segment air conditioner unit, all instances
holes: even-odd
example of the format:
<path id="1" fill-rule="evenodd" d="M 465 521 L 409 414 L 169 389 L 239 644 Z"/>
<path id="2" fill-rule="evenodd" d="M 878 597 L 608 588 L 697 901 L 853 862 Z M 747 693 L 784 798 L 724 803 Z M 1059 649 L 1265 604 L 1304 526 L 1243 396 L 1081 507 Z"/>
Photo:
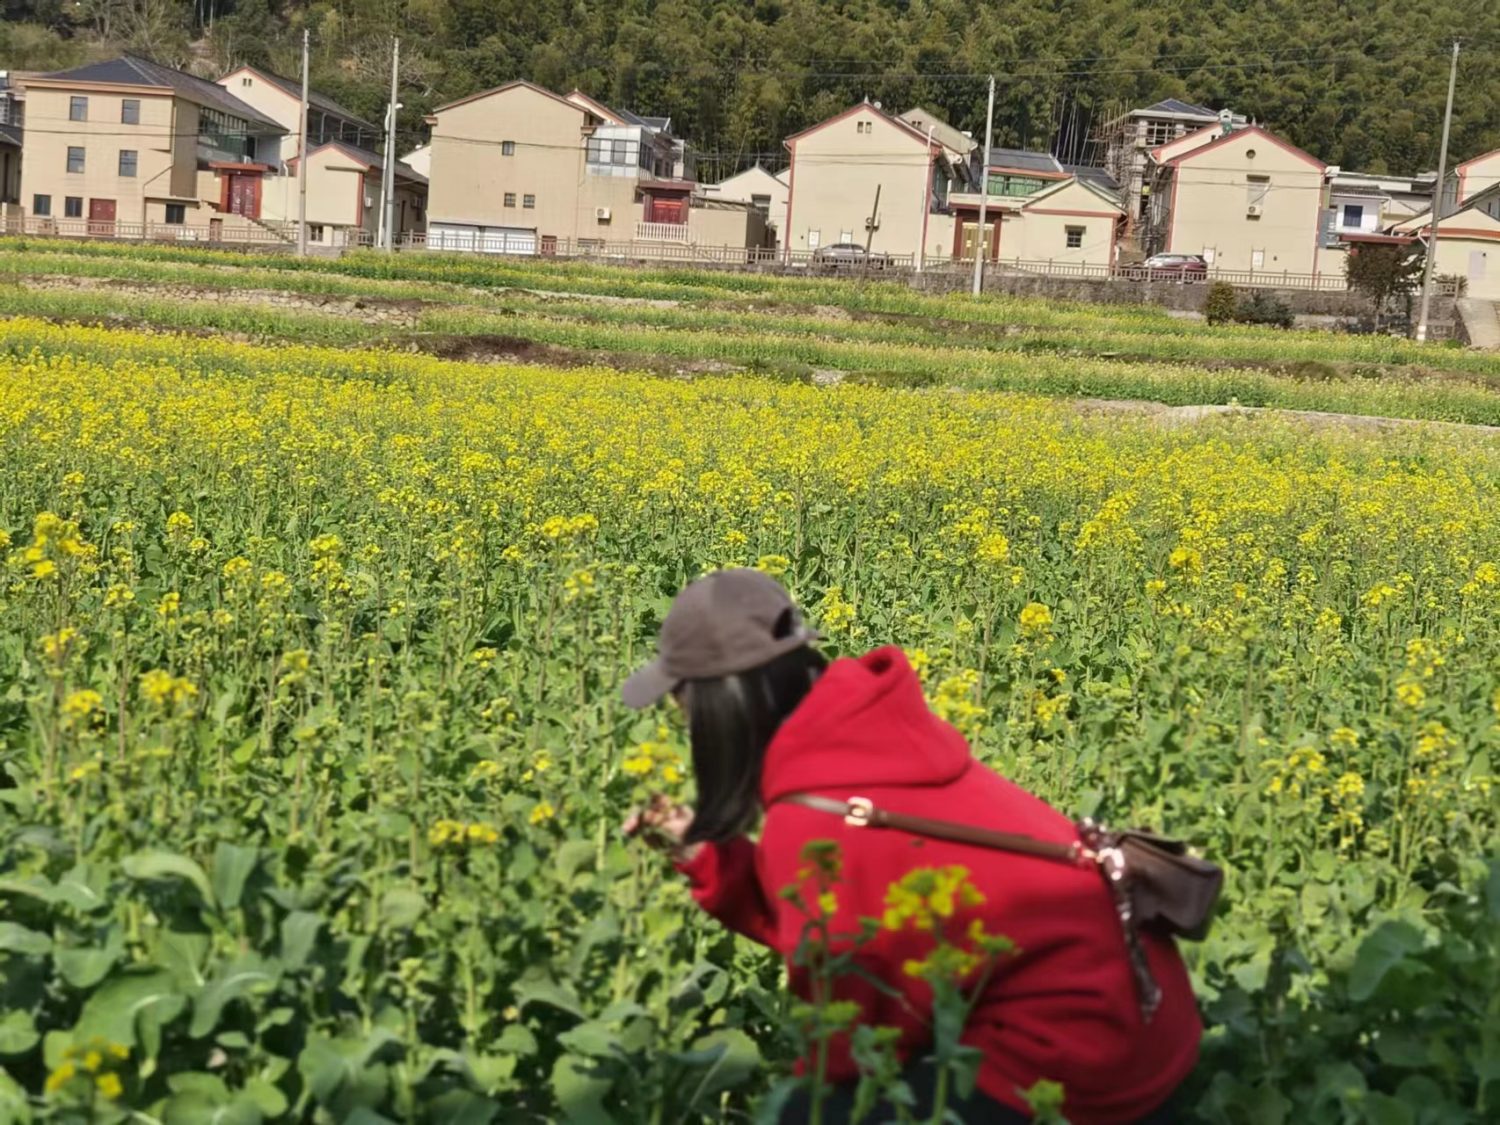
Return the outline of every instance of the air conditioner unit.
<path id="1" fill-rule="evenodd" d="M 1263 204 L 1248 204 L 1246 213 L 1248 217 L 1260 217 L 1263 213 Z"/>
<path id="2" fill-rule="evenodd" d="M 609 221 L 611 218 L 611 209 L 607 207 L 598 207 L 595 211 L 596 220 L 603 221 Z"/>

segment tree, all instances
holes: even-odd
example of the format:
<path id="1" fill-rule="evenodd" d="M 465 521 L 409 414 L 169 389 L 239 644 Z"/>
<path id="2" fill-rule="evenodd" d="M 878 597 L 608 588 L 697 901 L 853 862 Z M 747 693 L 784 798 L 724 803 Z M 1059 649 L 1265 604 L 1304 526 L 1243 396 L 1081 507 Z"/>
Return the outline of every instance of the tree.
<path id="1" fill-rule="evenodd" d="M 1374 243 L 1351 246 L 1346 262 L 1346 275 L 1351 288 L 1369 298 L 1372 304 L 1374 326 L 1378 331 L 1392 301 L 1404 297 L 1405 316 L 1410 317 L 1410 298 L 1423 267 L 1423 257 L 1419 243 Z"/>

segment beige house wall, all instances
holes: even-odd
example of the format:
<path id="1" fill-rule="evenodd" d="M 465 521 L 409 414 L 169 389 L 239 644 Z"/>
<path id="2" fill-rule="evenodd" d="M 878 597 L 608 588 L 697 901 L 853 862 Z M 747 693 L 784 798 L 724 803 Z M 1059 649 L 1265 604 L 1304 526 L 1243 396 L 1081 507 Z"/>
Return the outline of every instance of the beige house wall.
<path id="1" fill-rule="evenodd" d="M 285 128 L 288 132 L 279 139 L 280 147 L 279 152 L 271 149 L 274 141 L 267 139 L 258 146 L 257 160 L 274 166 L 280 162 L 294 158 L 299 152 L 301 119 L 300 98 L 293 97 L 284 90 L 251 71 L 240 69 L 217 81 L 224 89 L 259 112 L 263 116 Z"/>
<path id="2" fill-rule="evenodd" d="M 768 226 L 759 212 L 752 207 L 738 208 L 732 207 L 722 208 L 708 206 L 689 209 L 689 234 L 692 241 L 701 246 L 736 246 L 755 247 L 772 245 L 767 236 Z"/>
<path id="3" fill-rule="evenodd" d="M 1171 217 L 1166 248 L 1170 252 L 1206 255 L 1217 270 L 1312 274 L 1317 261 L 1319 223 L 1325 195 L 1323 169 L 1263 134 L 1247 130 L 1212 148 L 1202 150 L 1176 167 L 1171 191 Z M 1247 213 L 1252 197 L 1261 200 L 1262 213 L 1256 218 Z M 1252 185 L 1249 176 L 1266 176 L 1266 181 Z"/>
<path id="4" fill-rule="evenodd" d="M 1466 296 L 1486 300 L 1500 300 L 1500 223 L 1480 211 L 1472 210 L 1461 213 L 1440 225 L 1437 250 L 1433 266 L 1435 276 L 1453 275 L 1467 279 Z"/>
<path id="5" fill-rule="evenodd" d="M 1477 157 L 1459 168 L 1459 201 L 1463 202 L 1480 192 L 1500 182 L 1500 149 Z"/>
<path id="6" fill-rule="evenodd" d="M 778 233 L 778 238 L 782 237 L 786 227 L 786 212 L 789 190 L 787 183 L 758 165 L 752 168 L 729 177 L 717 184 L 704 186 L 704 194 L 710 198 L 752 203 L 755 195 L 770 196 L 768 220 Z"/>
<path id="7" fill-rule="evenodd" d="M 590 175 L 585 169 L 585 125 L 596 120 L 579 107 L 520 84 L 438 112 L 431 136 L 432 179 L 428 210 L 430 222 L 533 229 L 541 236 L 619 239 L 634 237 L 635 178 Z M 504 141 L 514 142 L 514 154 L 503 155 Z M 609 210 L 609 219 L 597 218 L 598 208 Z M 524 206 L 527 195 L 533 196 L 534 206 Z M 507 192 L 515 199 L 506 205 Z"/>
<path id="8" fill-rule="evenodd" d="M 1023 260 L 1107 266 L 1114 261 L 1117 224 L 1125 212 L 1080 183 L 1074 181 L 1031 204 L 1023 205 L 1018 214 L 1002 226 L 999 253 L 1001 258 L 1019 258 Z M 1068 247 L 1070 229 L 1082 231 L 1079 247 Z"/>
<path id="9" fill-rule="evenodd" d="M 65 198 L 82 198 L 82 218 L 88 217 L 90 199 L 114 200 L 117 223 L 145 222 L 147 197 L 186 194 L 181 189 L 191 183 L 174 166 L 174 157 L 182 148 L 173 136 L 185 121 L 190 121 L 189 149 L 195 143 L 197 116 L 192 106 L 178 107 L 173 98 L 148 88 L 104 93 L 82 89 L 52 89 L 32 83 L 28 87 L 28 120 L 33 126 L 25 133 L 25 155 L 21 172 L 21 204 L 29 216 L 36 194 L 50 195 L 53 218 L 65 219 Z M 121 102 L 128 97 L 140 100 L 139 124 L 121 123 Z M 130 149 L 137 153 L 135 177 L 119 176 L 119 153 Z M 70 121 L 70 97 L 88 97 L 88 121 Z M 86 162 L 82 173 L 67 172 L 68 147 L 83 147 Z"/>
<path id="10" fill-rule="evenodd" d="M 860 106 L 790 141 L 792 162 L 789 178 L 788 221 L 782 244 L 791 251 L 803 252 L 849 239 L 881 254 L 915 254 L 930 223 L 928 205 L 934 160 L 924 138 L 870 106 Z M 878 230 L 867 232 L 866 227 L 879 187 Z"/>

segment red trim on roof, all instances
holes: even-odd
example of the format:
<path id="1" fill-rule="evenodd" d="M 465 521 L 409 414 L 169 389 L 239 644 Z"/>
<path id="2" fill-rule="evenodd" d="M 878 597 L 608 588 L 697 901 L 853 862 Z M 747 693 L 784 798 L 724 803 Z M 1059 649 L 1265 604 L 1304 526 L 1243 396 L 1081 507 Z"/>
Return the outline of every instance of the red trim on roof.
<path id="1" fill-rule="evenodd" d="M 524 79 L 516 79 L 493 88 L 475 93 L 438 107 L 431 112 L 432 117 L 444 111 L 517 88 L 522 87 L 550 98 L 582 114 L 589 115 L 591 112 L 562 96 Z"/>
<path id="2" fill-rule="evenodd" d="M 575 96 L 587 102 L 597 111 L 596 116 L 607 119 L 617 125 L 626 125 L 627 123 L 617 112 L 578 88 L 574 88 L 569 94 L 564 96 L 564 100 L 570 102 Z"/>
<path id="3" fill-rule="evenodd" d="M 1339 233 L 1339 241 L 1355 243 L 1396 244 L 1408 244 L 1416 241 L 1415 236 L 1377 233 Z"/>
<path id="4" fill-rule="evenodd" d="M 220 171 L 255 172 L 265 173 L 272 170 L 271 165 L 253 162 L 209 162 L 208 166 L 211 170 Z"/>
<path id="5" fill-rule="evenodd" d="M 1462 175 L 1463 170 L 1479 162 L 1493 157 L 1500 156 L 1500 149 L 1498 149 L 1480 154 L 1455 166 L 1454 170 L 1458 172 Z"/>
<path id="6" fill-rule="evenodd" d="M 790 149 L 794 142 L 859 112 L 865 110 L 893 125 L 906 134 L 925 145 L 929 144 L 926 133 L 917 129 L 909 123 L 867 102 L 862 102 L 784 139 L 783 145 Z M 942 147 L 941 143 L 934 140 L 929 147 L 941 151 Z"/>
<path id="7" fill-rule="evenodd" d="M 1148 148 L 1147 153 L 1153 160 L 1157 160 L 1157 154 L 1164 149 L 1180 143 L 1204 132 L 1221 128 L 1220 124 L 1210 124 L 1197 129 L 1186 132 L 1180 136 L 1156 146 Z"/>
<path id="8" fill-rule="evenodd" d="M 1326 171 L 1327 165 L 1310 154 L 1258 126 L 1248 126 L 1234 131 L 1180 156 L 1172 158 L 1167 163 L 1173 166 L 1178 166 L 1200 155 L 1221 147 L 1248 135 L 1256 135 L 1314 166 L 1321 171 Z"/>

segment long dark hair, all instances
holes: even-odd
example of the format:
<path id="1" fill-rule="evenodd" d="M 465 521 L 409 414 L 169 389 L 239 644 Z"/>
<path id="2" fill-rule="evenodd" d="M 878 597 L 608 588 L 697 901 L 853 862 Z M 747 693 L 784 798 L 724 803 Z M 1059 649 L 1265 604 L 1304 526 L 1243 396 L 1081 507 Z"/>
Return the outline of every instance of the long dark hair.
<path id="1" fill-rule="evenodd" d="M 827 662 L 811 648 L 801 647 L 780 656 L 758 669 L 718 678 L 685 681 L 677 691 L 687 716 L 697 794 L 694 820 L 685 837 L 685 843 L 724 842 L 751 827 L 760 811 L 759 788 L 765 752 L 778 728 L 803 700 Z"/>

